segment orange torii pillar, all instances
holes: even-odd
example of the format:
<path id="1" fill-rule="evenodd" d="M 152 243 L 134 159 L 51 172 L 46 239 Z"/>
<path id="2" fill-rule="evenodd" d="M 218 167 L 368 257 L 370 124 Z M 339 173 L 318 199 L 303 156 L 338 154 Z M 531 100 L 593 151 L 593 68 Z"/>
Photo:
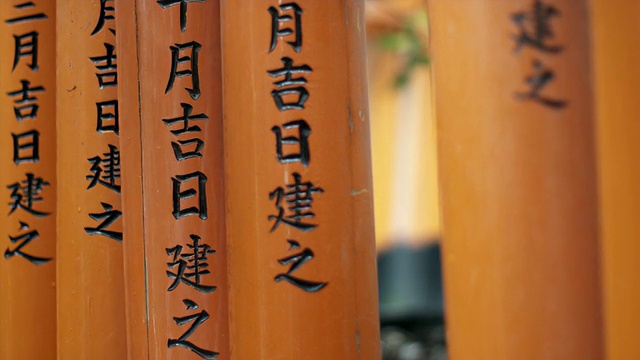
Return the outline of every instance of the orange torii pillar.
<path id="1" fill-rule="evenodd" d="M 57 34 L 58 86 L 57 96 L 58 168 L 58 231 L 57 261 L 58 337 L 58 359 L 124 359 L 126 355 L 126 340 L 122 233 L 121 178 L 119 140 L 119 125 L 117 87 L 118 81 L 117 72 L 114 1 L 69 0 L 58 2 Z"/>
<path id="2" fill-rule="evenodd" d="M 124 240 L 129 359 L 231 359 L 229 354 L 222 146 L 222 116 L 219 5 L 216 1 L 196 2 L 135 0 L 118 2 L 117 12 L 118 60 L 120 105 L 121 127 L 124 221 Z"/>
<path id="3" fill-rule="evenodd" d="M 0 134 L 0 197 L 2 205 L 0 209 L 0 250 L 4 256 L 0 257 L 0 359 L 49 359 L 56 357 L 56 137 L 55 120 L 56 66 L 55 52 L 56 0 L 37 0 L 29 1 L 7 0 L 0 2 Z"/>
<path id="4" fill-rule="evenodd" d="M 561 0 L 487 0 L 469 1 L 429 0 L 438 135 L 443 227 L 443 255 L 447 340 L 451 359 L 480 359 L 519 360 L 560 359 L 569 360 L 602 359 L 600 284 L 598 266 L 598 240 L 595 157 L 590 72 L 587 1 Z"/>
<path id="5" fill-rule="evenodd" d="M 638 219 L 640 212 L 640 169 L 637 162 L 640 157 L 640 124 L 638 118 L 640 107 L 637 97 L 640 87 L 640 52 L 639 47 L 640 23 L 637 18 L 640 11 L 640 2 L 619 0 L 601 1 L 591 0 L 591 7 L 594 66 L 594 78 L 596 113 L 596 133 L 599 165 L 600 229 L 601 236 L 605 341 L 606 359 L 613 360 L 640 359 L 640 343 L 637 338 L 640 333 L 640 263 L 640 249 Z"/>
<path id="6" fill-rule="evenodd" d="M 380 354 L 368 115 L 364 39 L 364 2 L 359 0 L 337 1 L 300 0 L 295 2 L 223 0 L 221 4 L 223 38 L 225 147 L 231 331 L 231 352 L 237 359 L 380 359 Z"/>

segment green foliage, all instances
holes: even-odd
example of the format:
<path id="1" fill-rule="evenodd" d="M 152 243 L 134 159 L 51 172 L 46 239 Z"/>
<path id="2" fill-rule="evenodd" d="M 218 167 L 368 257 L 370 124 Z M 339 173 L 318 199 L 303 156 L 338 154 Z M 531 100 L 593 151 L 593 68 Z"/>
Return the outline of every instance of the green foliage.
<path id="1" fill-rule="evenodd" d="M 414 69 L 419 66 L 425 66 L 429 64 L 430 60 L 425 47 L 423 34 L 427 31 L 428 25 L 427 15 L 425 11 L 420 11 L 404 19 L 403 26 L 398 30 L 384 34 L 378 39 L 378 43 L 381 47 L 404 57 L 405 61 L 403 66 L 396 77 L 395 85 L 398 89 L 408 84 L 411 75 Z"/>

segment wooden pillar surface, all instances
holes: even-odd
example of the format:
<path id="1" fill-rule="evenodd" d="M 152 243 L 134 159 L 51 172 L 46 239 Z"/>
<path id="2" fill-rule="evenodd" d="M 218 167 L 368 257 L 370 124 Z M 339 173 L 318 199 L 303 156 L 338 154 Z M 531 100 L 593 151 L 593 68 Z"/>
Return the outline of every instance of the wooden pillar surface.
<path id="1" fill-rule="evenodd" d="M 225 0 L 221 2 L 223 45 L 224 85 L 225 167 L 226 171 L 231 333 L 231 354 L 238 359 L 380 359 L 380 350 L 372 202 L 371 173 L 364 40 L 363 1 L 324 1 L 302 0 L 297 2 Z"/>
<path id="2" fill-rule="evenodd" d="M 118 68 L 121 79 L 119 86 L 121 115 L 128 120 L 122 123 L 123 174 L 124 236 L 132 240 L 124 242 L 129 340 L 129 359 L 229 359 L 223 176 L 219 4 L 215 1 L 197 2 L 146 1 L 119 2 L 117 10 L 119 42 L 122 46 Z"/>
<path id="3" fill-rule="evenodd" d="M 496 0 L 466 1 L 430 0 L 429 4 L 438 134 L 443 226 L 443 258 L 449 355 L 453 359 L 565 359 L 570 360 L 603 359 L 598 261 L 596 180 L 590 69 L 590 57 L 587 1 L 561 0 L 531 1 Z"/>
<path id="4" fill-rule="evenodd" d="M 595 84 L 596 121 L 599 167 L 599 182 L 604 301 L 606 359 L 615 360 L 640 358 L 640 343 L 636 340 L 640 330 L 640 277 L 640 263 L 637 259 L 640 255 L 640 229 L 637 218 L 640 213 L 640 171 L 636 163 L 640 156 L 640 123 L 636 120 L 640 110 L 637 94 L 640 90 L 640 72 L 637 65 L 640 60 L 640 24 L 637 19 L 640 12 L 640 2 L 620 0 L 612 1 L 600 1 L 592 0 L 591 5 Z"/>
<path id="5" fill-rule="evenodd" d="M 56 1 L 49 0 L 17 1 L 0 1 L 0 198 L 2 202 L 0 213 L 0 243 L 3 256 L 0 260 L 0 359 L 54 359 L 56 352 L 56 165 L 56 141 L 55 116 L 56 68 L 55 49 Z"/>
<path id="6" fill-rule="evenodd" d="M 58 293 L 58 358 L 63 359 L 123 359 L 126 355 L 126 335 L 124 305 L 124 283 L 122 251 L 122 230 L 121 181 L 117 84 L 117 51 L 115 34 L 114 1 L 95 1 L 73 0 L 58 2 L 57 41 L 58 71 L 57 114 L 57 128 L 60 139 L 58 143 L 58 178 L 61 185 L 58 189 L 58 234 L 59 238 L 57 275 Z"/>
<path id="7" fill-rule="evenodd" d="M 123 243 L 123 256 L 125 279 L 125 296 L 127 347 L 127 360 L 149 359 L 148 324 L 148 312 L 140 305 L 146 302 L 145 250 L 144 233 L 144 208 L 142 186 L 142 167 L 140 106 L 139 97 L 139 86 L 135 86 L 133 81 L 129 84 L 126 79 L 138 79 L 139 66 L 137 36 L 130 36 L 137 33 L 136 13 L 137 5 L 135 1 L 118 2 L 116 13 L 118 19 L 116 35 L 118 47 L 118 55 L 121 65 L 116 69 L 121 80 L 118 87 L 119 113 L 121 117 L 136 120 L 122 124 L 120 147 L 122 152 L 128 155 L 121 161 L 122 171 L 125 175 L 125 184 L 121 197 L 123 209 L 127 210 L 123 215 L 123 237 L 139 240 Z"/>

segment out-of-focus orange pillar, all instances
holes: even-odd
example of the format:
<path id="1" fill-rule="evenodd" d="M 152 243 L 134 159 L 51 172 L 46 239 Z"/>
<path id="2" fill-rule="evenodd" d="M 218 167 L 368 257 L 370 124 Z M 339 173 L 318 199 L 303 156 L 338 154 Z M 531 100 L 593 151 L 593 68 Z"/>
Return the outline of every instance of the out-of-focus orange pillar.
<path id="1" fill-rule="evenodd" d="M 438 130 L 443 226 L 443 258 L 449 355 L 453 359 L 553 359 L 578 360 L 603 358 L 598 260 L 596 182 L 590 68 L 587 1 L 562 0 L 528 1 L 499 0 L 468 1 L 430 0 L 432 50 Z"/>
<path id="2" fill-rule="evenodd" d="M 120 106 L 122 119 L 121 135 L 123 174 L 124 235 L 125 261 L 129 359 L 229 359 L 223 176 L 219 5 L 217 1 L 193 2 L 136 0 L 117 3 L 117 32 L 120 49 L 118 59 Z"/>
<path id="3" fill-rule="evenodd" d="M 364 39 L 363 1 L 323 1 L 305 0 L 296 2 L 225 0 L 222 5 L 224 84 L 225 158 L 226 171 L 231 333 L 231 353 L 237 359 L 380 359 L 380 352 L 372 204 L 371 174 Z"/>
<path id="4" fill-rule="evenodd" d="M 56 0 L 36 0 L 30 1 L 8 0 L 0 2 L 0 131 L 0 198 L 2 202 L 0 213 L 0 251 L 5 255 L 0 258 L 0 359 L 50 359 L 56 357 L 56 294 L 55 290 L 56 252 L 56 140 L 55 117 L 56 67 L 55 50 Z"/>
<path id="5" fill-rule="evenodd" d="M 117 91 L 118 78 L 116 72 L 117 64 L 114 9 L 115 1 L 95 1 L 74 0 L 58 2 L 57 37 L 58 85 L 57 97 L 58 165 L 58 213 L 63 215 L 58 217 L 57 275 L 58 359 L 123 359 L 126 355 L 126 335 L 124 305 L 124 283 L 122 251 L 122 236 L 121 177 L 119 140 L 120 126 Z"/>
<path id="6" fill-rule="evenodd" d="M 640 263 L 637 259 L 640 255 L 640 229 L 637 218 L 640 213 L 640 170 L 636 164 L 640 156 L 640 124 L 637 120 L 640 109 L 637 95 L 640 90 L 640 71 L 637 66 L 640 59 L 639 21 L 640 3 L 633 1 L 592 1 L 591 3 L 594 67 L 597 141 L 599 162 L 600 226 L 602 250 L 606 358 L 612 360 L 635 359 L 640 357 L 640 343 L 636 337 L 640 332 Z"/>

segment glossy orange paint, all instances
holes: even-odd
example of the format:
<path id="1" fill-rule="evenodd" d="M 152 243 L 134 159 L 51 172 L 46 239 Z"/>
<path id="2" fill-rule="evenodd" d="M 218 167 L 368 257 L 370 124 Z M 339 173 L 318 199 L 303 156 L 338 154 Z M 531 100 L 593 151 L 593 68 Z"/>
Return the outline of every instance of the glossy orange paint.
<path id="1" fill-rule="evenodd" d="M 0 196 L 2 203 L 0 214 L 0 249 L 4 255 L 0 260 L 0 359 L 32 359 L 55 358 L 56 350 L 56 139 L 55 119 L 56 67 L 55 51 L 56 0 L 33 0 L 31 6 L 18 6 L 25 1 L 0 1 L 0 127 L 2 131 L 0 142 Z M 24 99 L 20 91 L 30 89 L 28 99 Z M 13 107 L 25 118 L 18 119 Z M 15 143 L 21 147 L 14 157 Z M 16 51 L 22 55 L 15 60 Z M 27 256 L 38 258 L 28 261 Z"/>
<path id="2" fill-rule="evenodd" d="M 117 36 L 122 49 L 118 57 L 120 107 L 123 118 L 121 139 L 123 172 L 124 237 L 125 261 L 129 359 L 202 359 L 184 342 L 176 343 L 194 325 L 194 332 L 182 339 L 200 348 L 206 358 L 229 359 L 223 173 L 219 4 L 214 1 L 185 3 L 187 15 L 181 19 L 181 5 L 162 8 L 156 1 L 137 0 L 117 3 Z M 186 122 L 170 120 L 185 115 L 199 117 Z M 197 244 L 197 264 L 192 255 Z M 200 276 L 195 276 L 195 269 L 186 267 L 197 266 Z M 190 317 L 183 322 L 176 319 Z"/>
<path id="3" fill-rule="evenodd" d="M 443 262 L 449 356 L 453 359 L 496 359 L 500 360 L 555 359 L 578 360 L 603 358 L 601 306 L 600 294 L 594 127 L 590 74 L 588 1 L 548 0 L 543 2 L 504 0 L 463 1 L 429 0 L 429 7 L 438 135 L 443 228 Z M 535 20 L 548 27 L 541 39 L 536 36 Z M 534 16 L 534 4 L 541 4 L 541 17 Z M 526 35 L 530 41 L 518 48 L 518 41 Z"/>
<path id="4" fill-rule="evenodd" d="M 364 1 L 297 1 L 298 9 L 276 0 L 264 1 L 222 0 L 221 4 L 223 41 L 225 156 L 230 295 L 231 355 L 238 359 L 380 359 L 380 347 L 372 199 L 370 151 L 365 58 Z M 279 88 L 274 82 L 285 81 L 286 75 L 276 70 L 290 65 L 298 68 L 292 76 L 294 84 L 282 83 Z M 275 100 L 283 95 L 282 102 L 299 108 L 280 111 Z M 284 142 L 278 159 L 278 133 Z M 278 28 L 274 39 L 272 28 L 274 18 Z M 303 102 L 304 92 L 299 86 L 308 91 L 308 98 Z M 300 186 L 296 203 L 296 182 Z M 278 89 L 292 92 L 278 94 Z"/>
<path id="5" fill-rule="evenodd" d="M 114 11 L 101 7 L 100 1 L 71 0 L 58 2 L 57 43 L 58 78 L 57 107 L 58 157 L 58 213 L 63 215 L 58 217 L 57 277 L 58 319 L 58 358 L 123 359 L 126 355 L 126 335 L 124 305 L 124 283 L 120 189 L 119 117 L 117 111 L 117 87 L 114 66 L 110 67 L 110 63 L 117 64 L 116 55 L 118 50 L 115 35 L 110 31 L 115 29 Z"/>

